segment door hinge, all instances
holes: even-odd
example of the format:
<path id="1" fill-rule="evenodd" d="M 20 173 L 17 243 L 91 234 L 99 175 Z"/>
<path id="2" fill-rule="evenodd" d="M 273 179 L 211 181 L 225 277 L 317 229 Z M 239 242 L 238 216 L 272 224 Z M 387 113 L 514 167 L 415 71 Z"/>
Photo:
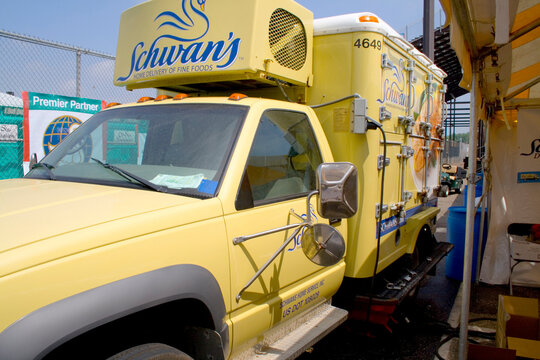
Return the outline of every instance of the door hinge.
<path id="1" fill-rule="evenodd" d="M 410 72 L 414 71 L 416 64 L 414 60 L 410 59 L 409 59 L 406 67 L 405 68 L 406 71 Z"/>
<path id="2" fill-rule="evenodd" d="M 381 66 L 384 70 L 386 68 L 391 69 L 393 68 L 393 64 L 389 58 L 387 54 L 383 53 L 381 56 Z"/>
<path id="3" fill-rule="evenodd" d="M 415 123 L 413 116 L 398 116 L 398 123 L 402 125 L 404 127 L 406 135 L 407 134 L 411 134 Z"/>
<path id="4" fill-rule="evenodd" d="M 413 156 L 414 154 L 414 149 L 410 146 L 404 145 L 402 146 L 401 147 L 401 153 L 397 154 L 397 157 L 403 159 L 407 159 Z"/>
<path id="5" fill-rule="evenodd" d="M 377 203 L 376 206 L 376 217 L 379 218 L 381 214 L 381 208 L 380 203 Z M 388 210 L 388 206 L 387 204 L 383 204 L 382 207 L 382 213 L 386 213 Z"/>
<path id="6" fill-rule="evenodd" d="M 440 139 L 444 139 L 444 128 L 441 124 L 437 124 L 435 130 L 436 128 L 436 132 Z"/>
<path id="7" fill-rule="evenodd" d="M 392 114 L 390 114 L 392 113 L 385 108 L 387 107 L 381 106 L 379 109 L 379 121 L 383 122 L 382 121 L 391 119 Z"/>
<path id="8" fill-rule="evenodd" d="M 402 195 L 402 198 L 405 203 L 409 201 L 412 197 L 413 196 L 412 192 L 404 191 Z"/>
<path id="9" fill-rule="evenodd" d="M 379 170 L 383 168 L 384 166 L 388 166 L 390 163 L 390 158 L 387 157 L 386 160 L 383 155 L 378 155 L 377 162 L 377 166 Z"/>
<path id="10" fill-rule="evenodd" d="M 423 131 L 426 138 L 431 138 L 431 132 L 433 125 L 428 122 L 420 122 L 419 125 L 421 130 Z"/>

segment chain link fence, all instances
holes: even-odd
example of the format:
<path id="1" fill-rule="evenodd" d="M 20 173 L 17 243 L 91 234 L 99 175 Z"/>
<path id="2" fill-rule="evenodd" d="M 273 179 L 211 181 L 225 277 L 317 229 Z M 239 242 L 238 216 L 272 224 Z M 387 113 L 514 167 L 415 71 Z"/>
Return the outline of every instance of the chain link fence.
<path id="1" fill-rule="evenodd" d="M 0 52 L 1 56 L 0 75 L 0 179 L 16 178 L 23 175 L 22 165 L 23 157 L 23 106 L 22 95 L 23 91 L 78 97 L 123 103 L 132 102 L 143 96 L 155 96 L 155 89 L 146 89 L 130 91 L 113 85 L 113 77 L 115 56 L 105 54 L 76 47 L 0 30 Z"/>
<path id="2" fill-rule="evenodd" d="M 463 167 L 463 163 L 464 159 L 468 156 L 469 145 L 465 143 L 449 140 L 445 140 L 444 148 L 442 158 L 443 163 L 448 163 L 454 165 L 458 165 Z"/>

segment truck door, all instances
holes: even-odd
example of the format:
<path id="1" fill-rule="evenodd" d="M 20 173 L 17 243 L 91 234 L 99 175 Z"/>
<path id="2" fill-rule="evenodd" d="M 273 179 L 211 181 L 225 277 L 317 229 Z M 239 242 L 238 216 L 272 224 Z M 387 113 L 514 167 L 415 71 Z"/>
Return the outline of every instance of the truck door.
<path id="1" fill-rule="evenodd" d="M 330 291 L 335 290 L 339 284 L 337 278 L 342 276 L 338 269 L 343 269 L 343 262 L 333 267 L 324 268 L 311 263 L 305 256 L 300 248 L 300 235 L 296 236 L 262 274 L 238 298 L 237 296 L 254 275 L 296 229 L 272 233 L 247 240 L 237 245 L 232 245 L 235 238 L 272 230 L 291 224 L 300 223 L 306 212 L 306 198 L 308 193 L 315 189 L 315 170 L 322 161 L 321 153 L 308 118 L 304 113 L 281 110 L 268 110 L 263 113 L 247 159 L 243 176 L 236 200 L 236 212 L 225 217 L 228 234 L 231 258 L 231 295 L 233 331 L 233 345 L 242 343 L 258 335 L 279 322 L 290 318 L 324 299 Z M 322 221 L 312 209 L 316 222 Z M 340 273 L 334 278 L 325 274 Z M 316 277 L 321 273 L 325 278 Z"/>

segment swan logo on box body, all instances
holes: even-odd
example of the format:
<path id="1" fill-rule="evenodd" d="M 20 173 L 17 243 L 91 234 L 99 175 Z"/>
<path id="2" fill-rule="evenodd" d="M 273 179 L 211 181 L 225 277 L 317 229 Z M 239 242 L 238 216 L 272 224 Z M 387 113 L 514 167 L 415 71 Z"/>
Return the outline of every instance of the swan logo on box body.
<path id="1" fill-rule="evenodd" d="M 392 76 L 391 74 L 392 81 L 388 77 L 383 81 L 382 97 L 376 100 L 379 104 L 385 104 L 387 101 L 391 104 L 406 108 L 411 108 L 414 106 L 414 87 L 411 87 L 411 99 L 413 104 L 409 104 L 409 96 L 405 94 L 405 79 L 403 73 L 405 69 L 405 64 L 403 59 L 399 59 L 399 66 L 391 65 Z"/>
<path id="2" fill-rule="evenodd" d="M 116 81 L 125 81 L 134 76 L 135 79 L 182 72 L 190 72 L 211 71 L 215 68 L 220 70 L 225 69 L 234 64 L 238 56 L 241 39 L 235 36 L 233 32 L 228 33 L 227 40 L 213 41 L 200 41 L 208 32 L 210 28 L 210 21 L 204 12 L 206 0 L 181 0 L 181 10 L 179 14 L 172 11 L 163 11 L 155 17 L 154 22 L 158 23 L 157 29 L 164 28 L 172 32 L 156 37 L 149 46 L 143 40 L 136 44 L 132 51 L 130 69 L 128 75 L 118 77 Z M 176 42 L 172 45 L 162 46 L 158 43 L 165 38 Z M 161 68 L 168 65 L 168 69 Z"/>

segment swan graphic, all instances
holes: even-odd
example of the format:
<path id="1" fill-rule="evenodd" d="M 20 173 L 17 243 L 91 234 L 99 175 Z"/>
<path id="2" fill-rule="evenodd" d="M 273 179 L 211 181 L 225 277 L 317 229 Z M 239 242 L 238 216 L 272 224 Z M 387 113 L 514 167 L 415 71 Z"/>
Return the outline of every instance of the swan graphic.
<path id="1" fill-rule="evenodd" d="M 171 27 L 172 28 L 180 31 L 178 36 L 167 34 L 159 36 L 156 40 L 167 38 L 179 41 L 194 41 L 200 39 L 205 36 L 209 29 L 209 19 L 204 13 L 204 9 L 206 0 L 181 0 L 181 6 L 182 10 L 180 15 L 172 11 L 165 11 L 156 16 L 155 21 L 163 21 L 159 24 L 158 29 Z"/>
<path id="2" fill-rule="evenodd" d="M 180 0 L 181 11 L 164 11 L 155 16 L 153 21 L 161 35 L 153 38 L 150 42 L 144 41 L 138 41 L 133 47 L 129 72 L 126 76 L 118 76 L 116 82 L 123 82 L 129 80 L 133 74 L 137 74 L 137 79 L 144 79 L 148 77 L 160 77 L 167 66 L 169 69 L 168 73 L 173 73 L 177 69 L 171 68 L 176 64 L 184 65 L 211 62 L 206 68 L 226 69 L 236 62 L 240 49 L 241 38 L 235 36 L 234 32 L 230 31 L 227 38 L 217 41 L 198 41 L 209 32 L 210 22 L 204 12 L 206 0 Z M 158 73 L 144 72 L 144 70 L 151 70 L 156 68 L 161 68 Z M 160 43 L 162 39 L 173 40 L 166 43 Z M 194 67 L 190 71 L 202 71 L 204 70 Z"/>

